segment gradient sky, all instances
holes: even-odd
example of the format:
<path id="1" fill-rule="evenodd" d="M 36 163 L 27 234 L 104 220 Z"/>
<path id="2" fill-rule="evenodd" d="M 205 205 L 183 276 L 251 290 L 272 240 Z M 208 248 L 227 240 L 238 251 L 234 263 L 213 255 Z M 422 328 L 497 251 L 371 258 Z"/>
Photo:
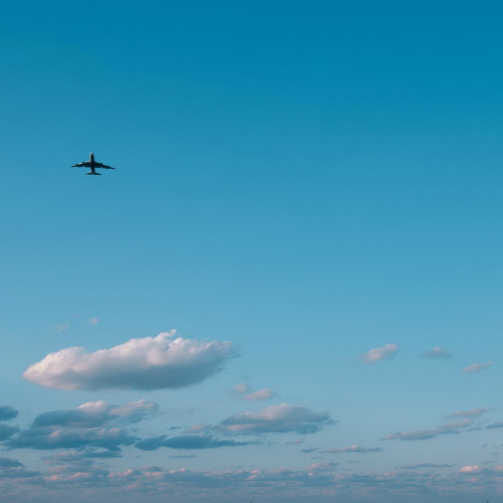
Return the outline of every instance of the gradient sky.
<path id="1" fill-rule="evenodd" d="M 503 125 L 502 14 L 407 8 L 341 7 L 335 2 L 200 2 L 41 2 L 31 0 L 3 5 L 0 20 L 1 254 L 0 501 L 43 503 L 70 496 L 74 502 L 230 502 L 287 502 L 479 501 L 503 496 L 502 313 Z M 92 150 L 98 160 L 118 168 L 97 179 L 70 165 L 85 160 Z"/>

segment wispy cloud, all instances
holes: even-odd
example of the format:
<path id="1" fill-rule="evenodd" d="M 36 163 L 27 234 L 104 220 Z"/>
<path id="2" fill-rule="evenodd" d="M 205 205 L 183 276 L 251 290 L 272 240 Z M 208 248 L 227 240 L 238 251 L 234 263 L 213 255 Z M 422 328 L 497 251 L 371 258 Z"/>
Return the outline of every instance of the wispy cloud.
<path id="1" fill-rule="evenodd" d="M 424 463 L 420 463 L 422 464 L 405 465 L 400 467 L 402 469 L 411 470 L 432 469 L 452 468 L 455 465 L 447 464 L 446 464 Z"/>
<path id="2" fill-rule="evenodd" d="M 459 417 L 472 418 L 479 417 L 489 411 L 489 409 L 485 408 L 475 408 L 477 409 L 473 409 L 462 411 L 458 411 L 451 414 L 446 417 Z"/>
<path id="3" fill-rule="evenodd" d="M 29 367 L 23 375 L 27 380 L 46 387 L 69 390 L 74 389 L 96 390 L 101 389 L 138 389 L 147 390 L 184 387 L 200 382 L 219 371 L 224 362 L 235 355 L 230 342 L 201 342 L 175 337 L 175 332 L 171 331 L 157 336 L 130 340 L 123 344 L 91 353 L 87 353 L 82 347 L 73 347 L 49 354 L 41 361 Z"/>
<path id="4" fill-rule="evenodd" d="M 438 347 L 440 346 L 436 346 L 431 349 L 426 351 L 420 355 L 424 358 L 431 359 L 448 359 L 452 357 L 451 353 L 444 348 Z"/>
<path id="5" fill-rule="evenodd" d="M 363 360 L 367 363 L 374 363 L 381 360 L 390 359 L 394 357 L 398 350 L 398 346 L 395 344 L 386 344 L 385 346 L 374 348 L 369 351 L 363 355 Z"/>
<path id="6" fill-rule="evenodd" d="M 434 438 L 440 435 L 457 434 L 464 431 L 473 424 L 473 421 L 469 419 L 464 419 L 466 420 L 455 423 L 450 423 L 439 426 L 435 428 L 405 432 L 401 432 L 390 434 L 384 437 L 383 440 L 392 440 L 413 441 L 426 440 Z"/>
<path id="7" fill-rule="evenodd" d="M 326 449 L 320 452 L 331 454 L 357 453 L 361 454 L 372 453 L 382 452 L 384 450 L 381 448 L 366 448 L 356 444 L 351 445 L 351 446 L 343 448 L 336 448 Z"/>
<path id="8" fill-rule="evenodd" d="M 241 442 L 225 439 L 218 439 L 208 435 L 182 435 L 168 438 L 164 435 L 160 436 L 144 439 L 136 443 L 136 447 L 142 450 L 155 450 L 161 447 L 165 447 L 173 449 L 193 450 L 208 449 L 212 449 L 226 447 L 233 447 L 249 445 L 249 442 Z"/>
<path id="9" fill-rule="evenodd" d="M 254 401 L 268 400 L 275 396 L 275 393 L 269 388 L 264 388 L 259 390 L 253 391 L 249 385 L 245 383 L 241 383 L 234 386 L 233 390 L 241 395 L 244 399 Z"/>
<path id="10" fill-rule="evenodd" d="M 487 362 L 485 363 L 476 363 L 469 365 L 463 369 L 463 372 L 468 373 L 477 373 L 481 371 L 489 368 L 495 364 L 492 362 Z"/>
<path id="11" fill-rule="evenodd" d="M 259 390 L 249 393 L 244 396 L 245 399 L 255 401 L 267 400 L 273 397 L 274 393 L 271 389 L 267 388 L 266 388 Z"/>
<path id="12" fill-rule="evenodd" d="M 268 407 L 259 412 L 244 412 L 230 417 L 224 420 L 218 425 L 217 429 L 224 432 L 251 435 L 263 433 L 279 433 L 296 432 L 301 434 L 314 433 L 318 431 L 327 425 L 335 423 L 328 412 L 316 413 L 304 407 L 295 406 L 284 403 L 282 404 Z"/>
<path id="13" fill-rule="evenodd" d="M 503 422 L 495 422 L 486 426 L 486 429 L 496 429 L 503 428 Z"/>

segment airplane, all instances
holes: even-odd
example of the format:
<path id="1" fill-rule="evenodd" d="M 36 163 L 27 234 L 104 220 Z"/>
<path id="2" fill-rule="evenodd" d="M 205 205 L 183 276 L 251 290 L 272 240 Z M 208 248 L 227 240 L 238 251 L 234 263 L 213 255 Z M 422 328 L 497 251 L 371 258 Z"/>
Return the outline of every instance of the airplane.
<path id="1" fill-rule="evenodd" d="M 90 175 L 101 175 L 101 173 L 99 173 L 95 172 L 96 168 L 111 169 L 116 169 L 114 168 L 95 161 L 94 157 L 94 153 L 90 153 L 89 161 L 87 161 L 79 163 L 72 165 L 72 167 L 86 167 L 91 169 L 91 171 L 85 174 Z"/>

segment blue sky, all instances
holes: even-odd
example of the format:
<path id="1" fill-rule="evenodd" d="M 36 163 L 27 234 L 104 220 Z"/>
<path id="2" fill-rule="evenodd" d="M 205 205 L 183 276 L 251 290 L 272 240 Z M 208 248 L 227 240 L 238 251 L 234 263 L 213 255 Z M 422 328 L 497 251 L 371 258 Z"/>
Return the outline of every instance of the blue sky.
<path id="1" fill-rule="evenodd" d="M 0 20 L 2 177 L 0 200 L 3 358 L 0 373 L 0 489 L 13 501 L 52 502 L 55 495 L 77 494 L 81 501 L 162 501 L 169 493 L 174 501 L 235 501 L 238 496 L 268 502 L 425 500 L 437 503 L 495 498 L 502 492 L 501 329 L 501 223 L 503 79 L 498 65 L 502 50 L 501 13 L 381 11 L 369 6 L 353 9 L 322 3 L 179 4 L 160 2 L 26 3 L 5 6 Z M 97 179 L 69 166 L 87 158 L 90 152 L 118 169 Z"/>

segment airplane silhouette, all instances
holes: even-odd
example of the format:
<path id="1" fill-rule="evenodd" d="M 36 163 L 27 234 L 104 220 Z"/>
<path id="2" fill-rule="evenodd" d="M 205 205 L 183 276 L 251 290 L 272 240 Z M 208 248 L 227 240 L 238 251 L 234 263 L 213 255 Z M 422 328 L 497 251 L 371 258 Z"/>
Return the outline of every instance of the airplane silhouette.
<path id="1" fill-rule="evenodd" d="M 100 175 L 102 174 L 95 172 L 96 168 L 111 169 L 116 169 L 114 168 L 95 161 L 94 157 L 94 153 L 90 153 L 89 161 L 87 161 L 79 163 L 72 165 L 72 167 L 86 167 L 91 169 L 91 171 L 85 174 L 90 175 Z"/>

